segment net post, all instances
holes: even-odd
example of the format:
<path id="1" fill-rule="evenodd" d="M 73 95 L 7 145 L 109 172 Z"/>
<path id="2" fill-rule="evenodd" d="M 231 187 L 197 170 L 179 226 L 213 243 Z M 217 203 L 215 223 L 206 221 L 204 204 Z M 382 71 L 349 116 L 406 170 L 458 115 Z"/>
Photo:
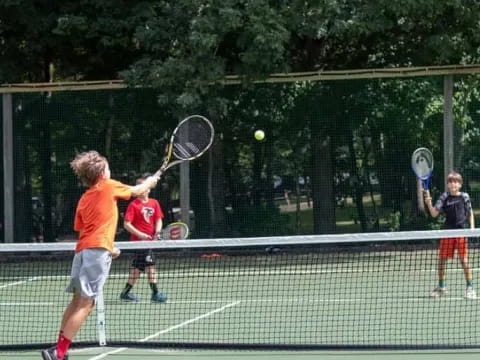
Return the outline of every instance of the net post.
<path id="1" fill-rule="evenodd" d="M 96 303 L 97 322 L 98 340 L 100 346 L 106 346 L 106 336 L 105 313 L 105 309 L 103 291 L 100 291 L 97 298 Z"/>
<path id="2" fill-rule="evenodd" d="M 4 177 L 3 181 L 4 191 L 4 216 L 2 221 L 4 222 L 4 243 L 13 243 L 14 235 L 14 178 L 13 155 L 13 122 L 12 99 L 12 95 L 9 93 L 2 93 L 2 106 L 3 112 L 2 116 L 3 136 L 3 171 Z"/>
<path id="3" fill-rule="evenodd" d="M 445 190 L 447 190 L 447 179 L 448 173 L 452 171 L 454 167 L 454 145 L 453 134 L 454 130 L 453 115 L 453 85 L 454 87 L 453 75 L 444 75 L 444 110 L 443 125 L 444 155 L 444 180 Z"/>

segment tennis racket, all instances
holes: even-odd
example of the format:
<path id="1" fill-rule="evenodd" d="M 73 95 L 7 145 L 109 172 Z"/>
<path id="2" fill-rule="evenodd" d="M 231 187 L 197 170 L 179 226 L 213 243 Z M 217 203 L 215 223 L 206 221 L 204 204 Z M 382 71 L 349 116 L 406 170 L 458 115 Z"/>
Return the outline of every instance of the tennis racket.
<path id="1" fill-rule="evenodd" d="M 412 155 L 411 161 L 411 165 L 414 172 L 418 179 L 420 179 L 424 190 L 428 190 L 430 183 L 430 179 L 433 172 L 434 162 L 433 156 L 431 152 L 426 148 L 421 147 L 415 150 Z"/>
<path id="2" fill-rule="evenodd" d="M 179 123 L 173 132 L 161 167 L 154 175 L 158 177 L 162 176 L 165 171 L 171 167 L 185 161 L 189 161 L 197 158 L 201 156 L 209 149 L 213 142 L 214 136 L 214 129 L 210 121 L 202 115 L 193 115 L 186 118 Z"/>
<path id="3" fill-rule="evenodd" d="M 182 222 L 173 222 L 168 225 L 163 229 L 162 230 L 159 236 L 159 240 L 183 240 L 189 237 L 189 230 L 188 225 Z"/>

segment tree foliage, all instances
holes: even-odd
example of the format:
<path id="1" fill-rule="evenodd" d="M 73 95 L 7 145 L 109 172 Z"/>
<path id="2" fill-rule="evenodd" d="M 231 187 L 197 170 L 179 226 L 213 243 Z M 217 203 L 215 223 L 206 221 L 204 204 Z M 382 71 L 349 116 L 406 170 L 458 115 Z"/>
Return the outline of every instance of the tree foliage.
<path id="1" fill-rule="evenodd" d="M 43 142 L 44 154 L 29 153 L 40 173 L 48 171 L 51 160 L 54 170 L 69 163 L 55 152 L 55 141 L 70 138 L 76 149 L 97 148 L 116 160 L 126 158 L 138 165 L 136 173 L 149 168 L 151 155 L 157 153 L 165 131 L 149 131 L 161 118 L 171 124 L 188 113 L 202 112 L 213 120 L 218 134 L 210 166 L 205 158 L 193 169 L 193 174 L 209 180 L 195 184 L 196 197 L 191 201 L 206 225 L 202 232 L 208 236 L 227 234 L 230 215 L 223 210 L 230 206 L 242 216 L 245 199 L 235 198 L 234 194 L 251 194 L 250 200 L 256 207 L 270 210 L 264 221 L 273 224 L 276 217 L 275 194 L 271 185 L 281 169 L 283 176 L 310 178 L 314 198 L 315 228 L 317 232 L 333 231 L 336 198 L 341 191 L 355 198 L 358 218 L 364 230 L 372 229 L 368 211 L 362 208 L 364 193 L 373 194 L 370 179 L 377 173 L 382 200 L 401 215 L 400 224 L 407 224 L 411 211 L 404 209 L 401 201 L 412 196 L 407 157 L 403 152 L 419 144 L 430 146 L 440 157 L 442 97 L 440 82 L 426 80 L 383 81 L 278 85 L 253 85 L 278 72 L 477 63 L 479 56 L 480 35 L 477 30 L 480 19 L 480 3 L 472 0 L 403 0 L 399 1 L 373 0 L 234 0 L 122 1 L 102 0 L 50 1 L 0 0 L 0 82 L 123 79 L 133 87 L 150 87 L 155 92 L 137 102 L 149 101 L 147 108 L 135 110 L 133 120 L 125 116 L 133 95 L 99 94 L 98 106 L 79 104 L 56 95 L 47 100 L 48 108 L 42 116 L 20 112 L 26 126 L 48 135 L 50 142 Z M 473 172 L 477 165 L 475 152 L 463 145 L 475 146 L 480 135 L 476 110 L 479 97 L 476 78 L 457 81 L 455 97 L 455 115 L 459 129 L 457 163 Z M 159 141 L 139 151 L 130 145 L 135 134 L 156 135 Z M 59 124 L 52 121 L 48 114 L 63 100 L 71 110 Z M 75 136 L 78 116 L 89 118 L 86 124 L 90 141 L 81 143 Z M 60 184 L 48 184 L 48 177 L 36 174 L 31 180 L 34 192 L 43 187 L 43 194 Z M 264 128 L 268 139 L 260 145 L 247 136 L 254 128 Z M 239 75 L 242 83 L 234 87 L 224 85 L 221 80 L 230 75 Z M 400 164 L 390 171 L 392 162 Z"/>

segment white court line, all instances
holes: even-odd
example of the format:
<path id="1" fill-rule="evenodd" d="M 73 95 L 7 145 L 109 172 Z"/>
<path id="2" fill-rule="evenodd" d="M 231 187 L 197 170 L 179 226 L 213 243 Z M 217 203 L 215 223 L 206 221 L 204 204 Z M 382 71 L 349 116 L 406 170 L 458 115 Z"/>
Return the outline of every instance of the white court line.
<path id="1" fill-rule="evenodd" d="M 201 304 L 230 303 L 240 302 L 247 303 L 280 303 L 280 305 L 290 305 L 291 303 L 304 304 L 338 303 L 350 303 L 355 302 L 359 303 L 366 302 L 409 302 L 432 301 L 436 300 L 441 301 L 465 301 L 465 297 L 453 297 L 455 296 L 443 297 L 440 299 L 434 299 L 429 296 L 427 291 L 425 296 L 413 297 L 407 297 L 405 298 L 393 295 L 388 297 L 377 296 L 364 298 L 332 298 L 306 297 L 299 297 L 291 298 L 287 297 L 269 298 L 258 298 L 234 299 L 226 299 L 222 298 L 214 300 L 184 301 L 169 301 L 169 305 L 180 304 L 192 304 L 190 305 Z M 60 303 L 48 302 L 0 302 L 0 306 L 58 306 Z M 476 299 L 469 299 L 469 301 L 476 300 L 480 300 L 480 297 Z M 125 303 L 121 303 L 121 305 L 125 305 Z"/>
<path id="2" fill-rule="evenodd" d="M 345 269 L 299 269 L 298 267 L 292 270 L 266 270 L 234 271 L 229 271 L 215 272 L 215 271 L 169 272 L 158 273 L 157 276 L 159 279 L 178 278 L 188 278 L 193 277 L 198 278 L 202 277 L 223 276 L 238 276 L 281 275 L 310 275 L 354 273 L 383 273 L 389 269 L 384 269 L 372 267 Z M 17 282 L 4 285 L 0 285 L 0 288 L 17 285 L 30 281 L 36 281 L 58 279 L 69 279 L 70 275 L 47 275 L 43 276 L 38 276 L 26 279 L 23 277 L 17 277 L 5 278 L 8 280 L 25 279 Z M 399 273 L 410 272 L 418 273 L 439 272 L 436 267 L 431 269 L 390 269 L 391 272 Z M 124 274 L 110 274 L 107 278 L 118 279 L 128 278 L 129 274 Z M 451 268 L 446 270 L 447 273 L 463 271 L 461 267 L 456 268 Z M 480 268 L 472 268 L 471 271 L 476 272 L 480 271 Z"/>
<path id="3" fill-rule="evenodd" d="M 443 297 L 440 299 L 433 298 L 429 296 L 429 292 L 425 292 L 426 295 L 422 297 L 410 297 L 404 298 L 393 295 L 386 297 L 379 296 L 363 298 L 335 298 L 302 297 L 290 298 L 286 297 L 270 298 L 264 298 L 242 299 L 236 301 L 246 303 L 278 303 L 288 305 L 292 303 L 317 304 L 322 303 L 333 303 L 370 302 L 386 301 L 393 302 L 411 302 L 444 300 L 447 301 L 466 301 L 465 297 Z M 209 301 L 209 303 L 217 303 L 234 302 L 234 299 L 220 299 Z M 175 302 L 173 301 L 169 304 L 188 304 L 205 303 L 205 301 Z M 475 299 L 469 299 L 469 301 L 476 300 L 480 300 L 480 297 Z"/>
<path id="4" fill-rule="evenodd" d="M 139 342 L 145 342 L 149 340 L 158 336 L 179 328 L 194 322 L 222 311 L 230 307 L 238 305 L 241 301 L 237 301 L 228 304 L 222 307 L 216 309 L 204 314 L 198 316 L 181 323 L 160 331 L 147 337 L 143 339 L 139 340 Z M 87 360 L 97 360 L 102 359 L 109 355 L 116 354 L 121 352 L 127 350 L 127 348 L 119 348 L 99 355 Z"/>
<path id="5" fill-rule="evenodd" d="M 228 299 L 216 298 L 218 299 L 208 300 L 188 300 L 168 301 L 168 304 L 210 304 L 230 302 L 236 301 L 238 299 Z M 111 300 L 105 300 L 105 304 L 109 305 L 110 306 L 115 305 L 122 306 L 135 306 L 138 304 L 136 303 L 132 303 L 130 304 L 125 302 L 118 299 L 115 299 Z M 139 302 L 142 303 L 142 301 Z"/>
<path id="6" fill-rule="evenodd" d="M 381 301 L 398 302 L 408 302 L 431 301 L 467 301 L 464 297 L 443 297 L 439 299 L 428 296 L 428 291 L 426 296 L 420 297 L 414 297 L 404 298 L 393 295 L 386 297 L 379 296 L 367 298 L 339 298 L 335 299 L 331 298 L 330 299 L 326 298 L 311 297 L 285 298 L 287 297 L 269 298 L 245 299 L 241 299 L 240 302 L 247 303 L 278 303 L 288 305 L 291 303 L 317 304 L 322 303 L 335 303 L 368 302 L 368 303 Z M 228 302 L 233 301 L 233 299 L 220 299 L 213 302 Z M 480 298 L 470 299 L 468 301 L 476 300 L 480 300 Z"/>
<path id="7" fill-rule="evenodd" d="M 0 306 L 56 306 L 60 305 L 58 303 L 48 302 L 4 302 L 0 302 Z"/>
<path id="8" fill-rule="evenodd" d="M 0 284 L 0 289 L 12 286 L 20 285 L 29 282 L 34 281 L 40 279 L 37 277 L 30 277 L 28 278 L 20 281 L 12 282 L 14 283 L 9 283 L 1 285 Z"/>
<path id="9" fill-rule="evenodd" d="M 26 283 L 27 282 L 34 280 L 36 278 L 30 278 L 25 280 L 13 282 L 14 283 L 8 283 L 0 286 L 0 289 L 12 286 L 14 286 Z"/>

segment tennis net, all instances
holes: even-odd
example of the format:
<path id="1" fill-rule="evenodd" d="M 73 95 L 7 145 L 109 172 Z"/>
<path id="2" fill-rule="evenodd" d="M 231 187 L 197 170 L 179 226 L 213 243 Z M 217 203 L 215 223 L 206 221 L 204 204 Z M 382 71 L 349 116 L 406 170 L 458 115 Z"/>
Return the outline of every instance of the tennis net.
<path id="1" fill-rule="evenodd" d="M 448 295 L 436 299 L 429 296 L 438 282 L 438 244 L 441 237 L 469 236 L 469 260 L 475 282 L 479 274 L 479 244 L 480 230 L 446 230 L 346 235 L 334 235 L 143 242 L 119 242 L 122 256 L 114 261 L 102 297 L 105 313 L 105 322 L 100 314 L 93 312 L 74 340 L 76 345 L 106 344 L 113 346 L 158 346 L 191 348 L 370 349 L 472 348 L 480 346 L 480 300 L 464 298 L 465 277 L 457 256 L 447 264 Z M 62 314 L 70 299 L 64 290 L 68 282 L 74 244 L 0 244 L 0 349 L 40 348 L 55 342 Z M 139 298 L 138 302 L 123 302 L 119 296 L 128 279 L 132 261 L 138 252 L 152 249 L 155 254 L 158 289 L 169 297 L 166 303 L 151 302 L 151 291 L 146 275 L 142 275 L 130 292 Z"/>

